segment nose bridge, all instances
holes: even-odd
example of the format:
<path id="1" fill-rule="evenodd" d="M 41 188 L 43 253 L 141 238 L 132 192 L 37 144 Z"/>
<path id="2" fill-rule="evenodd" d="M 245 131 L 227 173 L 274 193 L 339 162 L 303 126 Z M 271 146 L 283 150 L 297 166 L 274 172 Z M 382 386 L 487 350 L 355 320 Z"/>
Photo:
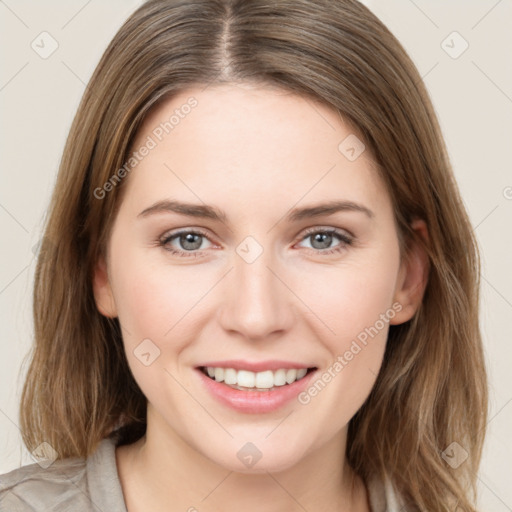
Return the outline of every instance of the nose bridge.
<path id="1" fill-rule="evenodd" d="M 254 339 L 266 337 L 276 331 L 283 331 L 289 328 L 293 323 L 293 307 L 291 303 L 292 296 L 276 276 L 279 272 L 272 250 L 264 250 L 260 244 L 256 245 L 255 240 L 246 240 L 237 247 L 233 262 L 234 268 L 231 274 L 221 314 L 221 321 L 225 329 L 239 332 L 248 338 Z"/>

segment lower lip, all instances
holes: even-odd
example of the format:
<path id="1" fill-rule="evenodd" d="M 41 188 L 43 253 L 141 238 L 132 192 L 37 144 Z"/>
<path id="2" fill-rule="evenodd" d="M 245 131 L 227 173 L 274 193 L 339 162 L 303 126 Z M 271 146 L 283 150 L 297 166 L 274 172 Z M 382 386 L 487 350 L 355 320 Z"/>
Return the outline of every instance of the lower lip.
<path id="1" fill-rule="evenodd" d="M 268 391 L 246 391 L 234 389 L 223 383 L 215 381 L 207 376 L 199 369 L 197 370 L 203 383 L 216 400 L 225 405 L 240 412 L 256 414 L 266 413 L 274 411 L 280 408 L 297 397 L 297 395 L 305 389 L 316 371 L 311 371 L 303 378 L 291 384 L 277 387 Z"/>

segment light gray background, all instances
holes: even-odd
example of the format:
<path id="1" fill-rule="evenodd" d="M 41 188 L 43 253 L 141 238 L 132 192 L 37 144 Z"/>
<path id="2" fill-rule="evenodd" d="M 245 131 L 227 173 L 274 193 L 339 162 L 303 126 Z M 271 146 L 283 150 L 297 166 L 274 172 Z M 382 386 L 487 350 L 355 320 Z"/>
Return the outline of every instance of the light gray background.
<path id="1" fill-rule="evenodd" d="M 510 436 L 512 421 L 512 335 L 512 274 L 510 270 L 512 247 L 512 175 L 510 165 L 512 154 L 512 0 L 447 1 L 437 0 L 367 0 L 367 4 L 402 42 L 424 78 L 440 120 L 459 185 L 481 247 L 483 259 L 481 322 L 491 383 L 491 410 L 488 435 L 479 481 L 481 509 L 494 512 L 512 511 L 512 442 Z M 53 187 L 66 135 L 86 84 L 106 46 L 124 20 L 142 2 L 134 0 L 76 0 L 70 1 L 0 0 L 0 22 L 2 66 L 0 70 L 1 150 L 0 228 L 2 235 L 0 275 L 0 311 L 2 332 L 0 366 L 0 473 L 33 461 L 22 444 L 18 425 L 18 403 L 25 368 L 22 364 L 32 342 L 31 289 L 35 264 L 33 248 L 41 236 L 42 219 Z M 30 47 L 44 30 L 58 42 L 58 49 L 45 60 Z M 456 30 L 470 46 L 455 60 L 445 50 L 457 53 L 463 41 L 448 35 Z"/>

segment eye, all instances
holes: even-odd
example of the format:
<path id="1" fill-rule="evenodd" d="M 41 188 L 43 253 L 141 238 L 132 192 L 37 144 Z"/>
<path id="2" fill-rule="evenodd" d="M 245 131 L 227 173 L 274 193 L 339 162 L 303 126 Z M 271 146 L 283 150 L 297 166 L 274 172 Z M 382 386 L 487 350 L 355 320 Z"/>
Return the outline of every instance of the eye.
<path id="1" fill-rule="evenodd" d="M 202 255 L 202 252 L 209 248 L 204 242 L 211 243 L 207 233 L 199 229 L 188 229 L 175 232 L 166 233 L 158 240 L 158 244 L 171 253 L 180 257 L 197 257 Z M 320 228 L 316 227 L 306 231 L 301 238 L 301 242 L 310 240 L 310 247 L 304 247 L 312 251 L 316 254 L 326 255 L 341 252 L 353 243 L 353 237 L 344 231 L 334 228 Z"/>
<path id="2" fill-rule="evenodd" d="M 310 240 L 310 248 L 316 252 L 323 255 L 330 254 L 342 251 L 353 243 L 353 238 L 345 232 L 335 228 L 312 228 L 306 232 L 302 239 L 302 241 Z M 337 239 L 338 243 L 333 246 Z"/>
<path id="3" fill-rule="evenodd" d="M 200 230 L 191 230 L 189 229 L 163 235 L 158 244 L 162 246 L 167 250 L 173 254 L 185 257 L 190 256 L 198 256 L 199 252 L 208 248 L 203 245 L 205 241 L 209 240 L 207 234 Z"/>

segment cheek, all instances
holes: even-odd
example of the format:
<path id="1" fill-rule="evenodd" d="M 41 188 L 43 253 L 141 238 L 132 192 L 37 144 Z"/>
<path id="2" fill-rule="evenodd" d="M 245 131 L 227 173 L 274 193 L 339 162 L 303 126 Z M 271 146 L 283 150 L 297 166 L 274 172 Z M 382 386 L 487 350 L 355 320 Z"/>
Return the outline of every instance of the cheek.
<path id="1" fill-rule="evenodd" d="M 184 351 L 198 339 L 204 326 L 215 310 L 212 306 L 216 300 L 216 294 L 213 290 L 221 274 L 217 270 L 206 265 L 183 265 L 167 263 L 164 254 L 162 258 L 154 256 L 159 249 L 151 248 L 146 250 L 125 250 L 117 260 L 118 264 L 113 267 L 112 280 L 115 284 L 115 298 L 119 319 L 123 328 L 123 339 L 126 353 L 132 371 L 144 391 L 157 375 L 156 369 L 174 372 L 184 363 Z M 139 357 L 141 352 L 147 353 L 146 346 L 153 357 L 153 353 L 158 355 L 151 364 L 151 371 L 147 371 Z"/>
<path id="2" fill-rule="evenodd" d="M 153 339 L 158 345 L 171 336 L 174 326 L 180 326 L 187 323 L 187 313 L 200 299 L 204 284 L 195 272 L 190 271 L 193 267 L 171 267 L 161 263 L 155 264 L 145 250 L 139 251 L 126 252 L 117 260 L 117 264 L 113 267 L 112 280 L 115 284 L 114 292 L 116 304 L 120 321 L 124 329 L 123 335 L 127 349 L 134 347 L 145 338 Z M 159 250 L 154 248 L 147 251 L 154 251 Z"/>
<path id="3" fill-rule="evenodd" d="M 386 252 L 376 252 L 367 260 L 328 270 L 320 281 L 317 274 L 306 277 L 301 280 L 302 294 L 308 289 L 308 306 L 320 319 L 317 335 L 329 352 L 329 359 L 319 373 L 318 377 L 305 392 L 299 402 L 306 406 L 310 403 L 335 405 L 335 407 L 319 408 L 326 414 L 325 421 L 336 419 L 335 425 L 346 424 L 362 405 L 371 391 L 380 370 L 386 346 L 390 320 L 395 316 L 398 305 L 392 306 L 399 263 L 398 247 L 394 250 L 388 247 Z M 319 282 L 326 285 L 319 287 Z"/>
<path id="4" fill-rule="evenodd" d="M 174 383 L 165 369 L 173 374 L 180 354 L 195 336 L 190 324 L 193 313 L 187 314 L 197 303 L 203 293 L 200 280 L 194 281 L 193 273 L 184 271 L 178 267 L 173 269 L 164 265 L 155 266 L 143 251 L 125 252 L 112 272 L 112 279 L 115 284 L 115 298 L 119 319 L 123 329 L 123 341 L 128 362 L 133 375 L 140 388 L 151 402 L 156 402 L 166 394 L 161 391 Z"/>
<path id="5" fill-rule="evenodd" d="M 343 350 L 348 342 L 356 337 L 367 328 L 373 326 L 379 318 L 391 308 L 394 296 L 398 267 L 398 252 L 387 254 L 378 254 L 363 261 L 351 262 L 335 267 L 324 268 L 321 272 L 301 272 L 300 277 L 296 278 L 296 290 L 307 306 L 318 319 L 318 325 L 322 326 L 323 338 L 328 339 L 332 349 L 336 351 Z"/>

